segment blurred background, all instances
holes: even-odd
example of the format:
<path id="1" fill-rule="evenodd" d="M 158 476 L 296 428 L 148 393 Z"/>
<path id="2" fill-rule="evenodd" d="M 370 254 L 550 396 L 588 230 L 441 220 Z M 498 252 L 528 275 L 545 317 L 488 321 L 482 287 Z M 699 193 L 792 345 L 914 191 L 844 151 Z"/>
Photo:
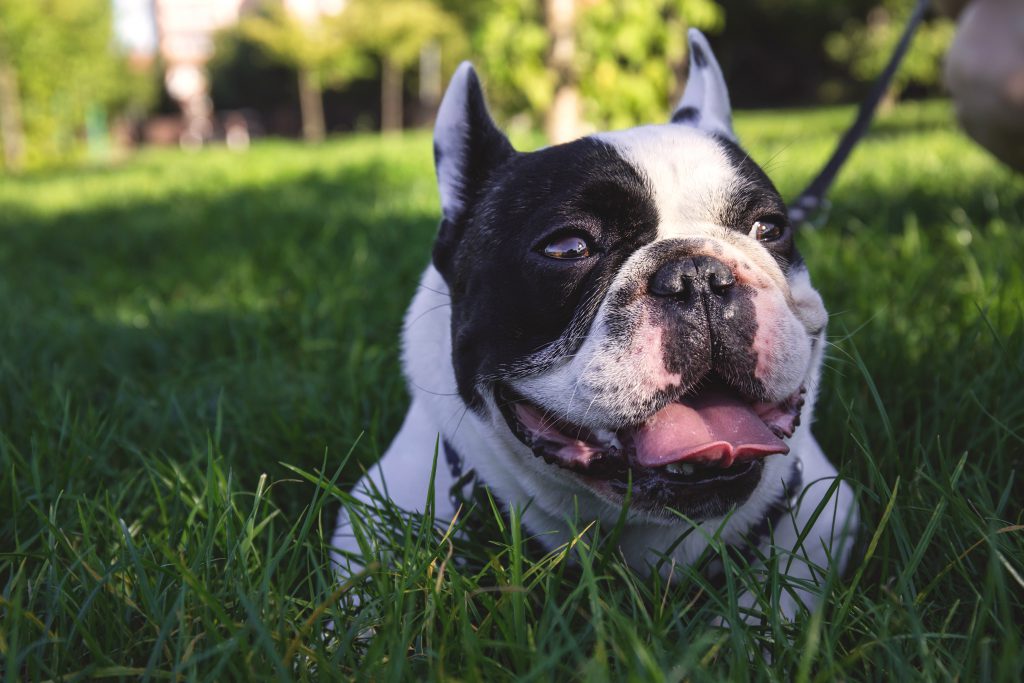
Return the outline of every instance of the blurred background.
<path id="1" fill-rule="evenodd" d="M 0 143 L 7 172 L 85 161 L 100 163 L 121 157 L 142 146 L 201 146 L 220 143 L 239 150 L 259 136 L 300 137 L 312 142 L 341 131 L 391 131 L 429 125 L 449 75 L 461 59 L 471 59 L 479 67 L 497 121 L 512 132 L 541 130 L 555 142 L 594 130 L 662 120 L 684 83 L 687 66 L 685 30 L 690 25 L 706 31 L 719 56 L 737 108 L 777 108 L 857 101 L 884 65 L 914 3 L 910 0 L 511 0 L 0 0 Z M 889 107 L 900 98 L 941 97 L 941 57 L 953 37 L 954 22 L 938 15 L 929 15 L 886 98 Z"/>

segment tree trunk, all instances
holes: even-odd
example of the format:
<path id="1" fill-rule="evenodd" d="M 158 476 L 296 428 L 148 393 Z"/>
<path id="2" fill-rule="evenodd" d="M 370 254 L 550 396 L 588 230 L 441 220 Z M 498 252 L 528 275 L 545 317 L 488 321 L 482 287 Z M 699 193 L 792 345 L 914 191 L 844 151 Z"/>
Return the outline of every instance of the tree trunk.
<path id="1" fill-rule="evenodd" d="M 0 56 L 0 142 L 3 148 L 3 157 L 4 167 L 10 171 L 15 172 L 21 169 L 24 144 L 24 134 L 21 113 L 20 95 L 18 90 L 17 73 L 12 64 Z"/>
<path id="2" fill-rule="evenodd" d="M 303 134 L 304 139 L 309 142 L 316 143 L 321 142 L 325 136 L 325 128 L 322 85 L 319 74 L 311 70 L 300 68 L 298 72 L 298 81 Z"/>
<path id="3" fill-rule="evenodd" d="M 579 136 L 581 129 L 581 100 L 579 92 L 578 77 L 575 68 L 575 46 L 576 0 L 544 0 L 546 24 L 552 41 L 548 59 L 548 66 L 556 74 L 556 87 L 553 104 L 546 117 L 545 128 L 548 139 L 553 144 L 569 141 Z"/>
<path id="4" fill-rule="evenodd" d="M 382 62 L 381 95 L 381 132 L 396 132 L 402 130 L 403 118 L 403 75 L 401 69 L 395 65 L 392 61 L 385 58 Z"/>
<path id="5" fill-rule="evenodd" d="M 669 66 L 672 72 L 674 82 L 668 93 L 668 99 L 666 103 L 668 113 L 674 111 L 684 92 L 689 73 L 689 50 L 685 49 L 677 56 L 670 57 Z M 685 43 L 687 32 L 687 27 L 685 22 L 673 17 L 668 20 L 665 28 L 667 34 L 682 36 Z"/>
<path id="6" fill-rule="evenodd" d="M 419 124 L 432 122 L 443 95 L 442 62 L 442 52 L 440 44 L 435 41 L 431 41 L 420 50 L 419 73 L 419 114 L 417 122 Z"/>

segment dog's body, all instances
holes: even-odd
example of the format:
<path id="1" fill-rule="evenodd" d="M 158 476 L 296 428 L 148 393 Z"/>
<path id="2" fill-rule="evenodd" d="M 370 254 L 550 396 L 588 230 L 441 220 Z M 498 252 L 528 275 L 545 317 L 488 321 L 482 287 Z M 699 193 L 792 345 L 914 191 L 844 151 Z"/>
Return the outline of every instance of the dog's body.
<path id="1" fill-rule="evenodd" d="M 406 421 L 382 460 L 354 490 L 357 497 L 376 487 L 405 509 L 423 509 L 437 441 L 441 449 L 435 480 L 436 517 L 447 522 L 456 512 L 450 495 L 460 472 L 473 470 L 501 502 L 522 508 L 524 525 L 549 547 L 567 541 L 573 514 L 613 526 L 630 499 L 620 550 L 641 571 L 668 552 L 677 562 L 690 564 L 707 548 L 709 534 L 737 546 L 766 543 L 792 552 L 788 573 L 808 579 L 831 562 L 845 563 L 857 514 L 851 490 L 841 483 L 809 430 L 824 345 L 827 314 L 795 247 L 782 200 L 763 172 L 735 145 L 727 94 L 719 67 L 700 33 L 691 32 L 691 76 L 672 123 L 603 134 L 527 154 L 517 153 L 490 120 L 472 67 L 464 64 L 455 74 L 438 115 L 434 149 L 444 214 L 433 255 L 405 321 L 402 356 L 413 400 Z M 341 550 L 356 551 L 344 511 L 333 543 Z M 786 594 L 782 608 L 791 615 L 797 602 Z M 801 602 L 813 603 L 811 592 L 796 591 Z"/>

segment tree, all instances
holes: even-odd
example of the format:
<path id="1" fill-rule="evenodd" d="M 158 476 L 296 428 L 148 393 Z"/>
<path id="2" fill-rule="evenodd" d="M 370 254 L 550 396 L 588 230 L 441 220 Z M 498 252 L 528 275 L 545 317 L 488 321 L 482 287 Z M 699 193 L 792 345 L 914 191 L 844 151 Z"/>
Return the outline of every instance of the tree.
<path id="1" fill-rule="evenodd" d="M 577 92 L 583 117 L 589 124 L 601 127 L 623 127 L 664 117 L 685 73 L 685 36 L 687 25 L 715 31 L 724 25 L 724 10 L 713 0 L 652 0 L 644 3 L 627 0 L 546 0 L 547 12 L 537 0 L 503 0 L 482 21 L 473 42 L 492 87 L 489 92 L 496 110 L 506 115 L 524 114 L 536 124 L 551 111 L 556 112 L 546 125 L 552 143 L 582 132 L 582 125 L 572 124 L 573 92 Z M 561 92 L 562 106 L 555 101 Z"/>
<path id="2" fill-rule="evenodd" d="M 323 88 L 338 87 L 367 72 L 369 65 L 359 43 L 347 9 L 337 15 L 329 16 L 321 15 L 315 19 L 303 20 L 287 12 L 279 1 L 266 6 L 261 13 L 246 17 L 240 25 L 243 33 L 280 61 L 293 67 L 297 72 L 303 135 L 307 141 L 318 142 L 325 137 L 323 105 Z"/>
<path id="3" fill-rule="evenodd" d="M 544 22 L 541 3 L 537 0 L 500 0 L 482 18 L 473 36 L 473 52 L 479 56 L 481 71 L 485 74 L 489 105 L 506 119 L 516 114 L 535 125 L 551 105 L 556 85 L 555 73 L 547 68 L 547 59 L 550 46 L 550 37 Z"/>
<path id="4" fill-rule="evenodd" d="M 829 34 L 825 41 L 826 51 L 832 59 L 845 65 L 854 79 L 865 82 L 873 81 L 884 68 L 903 30 L 914 4 L 907 0 L 887 0 L 882 4 L 870 10 L 865 21 L 857 20 L 847 21 L 842 31 Z M 911 83 L 926 86 L 937 86 L 941 79 L 941 60 L 953 39 L 955 24 L 947 18 L 938 17 L 920 26 L 890 88 L 889 97 L 892 101 Z"/>
<path id="5" fill-rule="evenodd" d="M 662 119 L 681 94 L 687 71 L 686 29 L 691 26 L 716 32 L 724 26 L 724 10 L 712 0 L 650 0 L 642 3 L 625 0 L 595 2 L 586 12 L 579 31 L 581 82 L 587 119 L 601 128 L 620 128 Z"/>
<path id="6" fill-rule="evenodd" d="M 553 143 L 565 142 L 579 136 L 581 129 L 581 105 L 579 89 L 579 76 L 576 65 L 577 0 L 544 0 L 544 15 L 550 43 L 547 65 L 554 75 L 555 87 L 552 104 L 545 117 L 545 131 L 549 140 Z"/>
<path id="7" fill-rule="evenodd" d="M 22 106 L 18 78 L 9 38 L 0 32 L 0 146 L 3 150 L 3 166 L 10 170 L 16 171 L 21 169 L 24 144 L 24 134 L 21 110 Z"/>
<path id="8" fill-rule="evenodd" d="M 0 0 L 0 143 L 4 148 L 4 165 L 11 170 L 65 157 L 75 151 L 78 134 L 89 111 L 111 109 L 132 99 L 128 90 L 124 58 L 113 49 L 113 30 L 109 0 L 41 0 L 34 2 L 19 0 Z"/>
<path id="9" fill-rule="evenodd" d="M 419 58 L 424 48 L 431 44 L 443 44 L 451 54 L 462 53 L 466 41 L 461 25 L 456 18 L 429 0 L 352 0 L 341 15 L 360 46 L 379 60 L 381 76 L 381 130 L 386 131 L 400 130 L 403 119 L 403 86 L 404 74 Z"/>

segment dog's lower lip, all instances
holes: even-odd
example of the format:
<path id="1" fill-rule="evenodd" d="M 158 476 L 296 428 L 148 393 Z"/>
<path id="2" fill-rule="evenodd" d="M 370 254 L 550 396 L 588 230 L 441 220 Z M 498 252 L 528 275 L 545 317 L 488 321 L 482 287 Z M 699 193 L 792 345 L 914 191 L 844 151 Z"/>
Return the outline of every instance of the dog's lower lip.
<path id="1" fill-rule="evenodd" d="M 634 440 L 638 427 L 616 431 L 614 444 L 602 443 L 593 431 L 567 422 L 544 419 L 540 427 L 535 416 L 530 430 L 523 420 L 523 416 L 544 414 L 541 410 L 507 386 L 499 385 L 496 394 L 497 402 L 508 425 L 515 435 L 539 457 L 549 463 L 571 471 L 587 480 L 612 482 L 614 488 L 621 488 L 630 480 L 645 479 L 676 488 L 696 488 L 719 485 L 748 475 L 755 469 L 759 476 L 762 454 L 706 460 L 672 461 L 652 465 L 636 461 Z M 790 412 L 797 411 L 790 426 L 783 429 L 768 423 L 768 417 L 761 418 L 777 437 L 790 436 L 798 420 L 798 411 L 802 403 L 803 388 L 793 396 L 777 404 Z M 752 404 L 758 415 L 777 415 L 780 411 L 775 405 Z M 784 452 L 789 449 L 781 449 L 774 452 Z"/>
<path id="2" fill-rule="evenodd" d="M 655 468 L 640 474 L 648 488 L 653 484 L 674 489 L 681 493 L 704 491 L 710 488 L 721 488 L 760 472 L 764 464 L 759 460 L 748 460 L 725 468 L 696 466 L 691 474 L 678 474 L 669 472 L 667 467 Z M 618 478 L 610 481 L 612 489 L 624 493 L 628 487 L 628 480 Z M 634 483 L 639 478 L 634 475 Z M 636 469 L 632 473 L 636 476 Z"/>

